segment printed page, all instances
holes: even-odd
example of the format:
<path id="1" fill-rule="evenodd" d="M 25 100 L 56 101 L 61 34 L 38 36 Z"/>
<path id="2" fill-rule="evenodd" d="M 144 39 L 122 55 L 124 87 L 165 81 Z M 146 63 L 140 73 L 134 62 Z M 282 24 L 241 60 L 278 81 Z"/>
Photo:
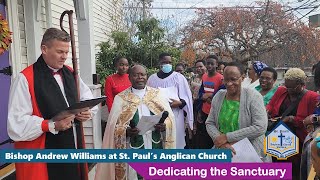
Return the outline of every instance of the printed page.
<path id="1" fill-rule="evenodd" d="M 232 157 L 232 162 L 262 162 L 262 161 L 257 153 L 254 148 L 250 141 L 249 142 L 248 138 L 245 138 L 232 145 L 233 148 L 235 149 L 236 153 L 237 154 Z"/>
<path id="2" fill-rule="evenodd" d="M 140 130 L 139 135 L 143 135 L 144 134 L 148 131 L 150 130 L 154 130 L 154 125 L 156 125 L 159 121 L 162 116 L 162 113 L 161 113 L 157 115 L 147 116 L 142 116 L 139 121 L 136 127 Z"/>
<path id="3" fill-rule="evenodd" d="M 171 87 L 163 88 L 159 88 L 167 97 L 169 102 L 173 102 L 169 99 L 180 100 L 179 96 L 178 95 L 177 89 L 173 86 Z"/>

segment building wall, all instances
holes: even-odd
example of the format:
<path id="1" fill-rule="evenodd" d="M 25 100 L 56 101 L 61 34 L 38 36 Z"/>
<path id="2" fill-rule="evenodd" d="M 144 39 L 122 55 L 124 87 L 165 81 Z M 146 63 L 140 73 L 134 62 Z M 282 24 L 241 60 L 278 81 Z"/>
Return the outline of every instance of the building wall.
<path id="1" fill-rule="evenodd" d="M 98 44 L 109 40 L 112 31 L 122 28 L 121 20 L 122 8 L 122 0 L 93 0 L 93 11 L 94 37 L 95 53 L 98 53 L 99 49 Z M 39 20 L 41 28 L 40 35 L 41 33 L 41 37 L 45 31 L 49 27 L 53 27 L 60 28 L 60 21 L 59 21 L 61 13 L 65 10 L 74 10 L 73 0 L 51 0 L 51 19 L 51 23 L 52 24 L 48 25 L 46 4 L 46 0 L 41 0 L 41 6 L 39 14 Z M 20 40 L 21 60 L 21 68 L 17 71 L 20 71 L 29 65 L 30 65 L 30 60 L 28 61 L 27 49 L 28 51 L 27 42 L 26 26 L 25 23 L 26 21 L 24 3 L 27 3 L 26 0 L 17 0 L 18 4 L 18 12 Z M 75 42 L 77 49 L 77 57 L 79 57 L 78 42 L 77 22 L 75 12 L 73 16 L 75 38 Z M 64 26 L 67 32 L 69 32 L 69 28 L 68 19 L 65 15 L 64 22 Z M 71 58 L 71 51 L 67 63 L 70 67 L 72 65 Z"/>
<path id="2" fill-rule="evenodd" d="M 39 18 L 41 29 L 41 36 L 43 35 L 45 31 L 48 28 L 47 25 L 46 21 L 47 23 L 46 11 L 45 0 L 41 0 L 41 6 L 39 14 L 40 16 L 40 20 Z"/>
<path id="3" fill-rule="evenodd" d="M 21 69 L 18 71 L 20 71 L 28 66 L 27 53 L 26 35 L 25 28 L 25 22 L 24 9 L 23 0 L 18 0 L 18 12 L 19 26 L 20 38 L 21 62 Z"/>
<path id="4" fill-rule="evenodd" d="M 121 19 L 122 21 L 122 0 L 94 0 L 93 3 L 93 7 L 94 29 L 94 38 L 95 48 L 96 54 L 99 50 L 99 47 L 97 46 L 99 43 L 108 41 L 110 38 L 111 32 L 122 28 Z"/>
<path id="5" fill-rule="evenodd" d="M 52 22 L 51 27 L 59 28 L 60 30 L 60 17 L 62 13 L 66 10 L 72 10 L 75 12 L 73 0 L 51 0 L 51 13 L 52 19 L 51 17 Z M 73 24 L 75 39 L 75 43 L 76 47 L 77 57 L 79 57 L 78 40 L 78 29 L 77 24 L 76 15 L 77 14 L 73 13 Z M 63 24 L 64 28 L 68 33 L 70 32 L 69 28 L 69 24 L 68 15 L 65 15 L 64 18 Z M 71 51 L 71 46 L 70 48 L 69 57 L 66 63 L 67 65 L 72 66 L 72 62 L 71 60 L 72 56 Z"/>
<path id="6" fill-rule="evenodd" d="M 98 53 L 99 49 L 98 44 L 102 42 L 108 41 L 110 39 L 111 31 L 119 29 L 122 27 L 121 19 L 122 11 L 122 0 L 93 0 L 93 11 L 94 37 L 95 53 Z M 51 0 L 52 16 L 52 27 L 60 28 L 59 20 L 61 13 L 65 10 L 73 10 L 74 12 L 74 7 L 73 0 Z M 73 17 L 75 36 L 75 41 L 77 49 L 77 57 L 79 57 L 78 42 L 77 22 L 75 12 Z M 68 26 L 68 19 L 65 15 L 64 22 L 65 29 L 69 32 Z M 72 65 L 71 58 L 71 52 L 70 57 L 66 64 Z"/>
<path id="7" fill-rule="evenodd" d="M 33 0 L 17 0 L 19 25 L 19 42 L 18 49 L 20 49 L 21 59 L 18 60 L 14 59 L 10 60 L 13 64 L 17 64 L 14 74 L 16 74 L 35 61 L 28 57 L 29 49 L 27 48 L 41 48 L 31 42 L 35 40 L 33 38 L 28 38 L 31 32 L 28 31 L 28 26 L 26 22 L 34 22 L 33 27 L 37 30 L 36 34 L 42 38 L 42 36 L 47 28 L 52 27 L 60 28 L 60 17 L 64 10 L 72 10 L 75 12 L 73 0 L 43 0 L 39 1 Z M 98 44 L 109 40 L 112 31 L 121 28 L 122 0 L 93 0 L 92 5 L 93 9 L 93 17 L 94 39 L 95 53 L 99 52 Z M 100 127 L 94 127 L 93 122 L 89 121 L 84 124 L 84 131 L 87 148 L 93 148 L 97 146 L 94 142 L 94 136 L 99 136 L 95 130 L 95 128 L 102 128 Z M 78 34 L 78 30 L 76 16 L 76 12 L 73 15 L 73 23 L 77 56 L 79 58 Z M 36 13 L 36 17 L 32 17 L 26 16 L 26 12 L 32 11 L 31 6 L 27 6 L 30 2 L 35 2 L 33 9 Z M 67 15 L 65 15 L 63 23 L 66 31 L 69 33 L 69 23 Z M 91 87 L 96 96 L 101 96 L 96 93 L 100 91 L 99 87 Z M 66 64 L 72 66 L 71 55 L 71 47 L 70 49 L 69 57 Z M 37 52 L 36 55 L 37 57 L 40 52 Z"/>

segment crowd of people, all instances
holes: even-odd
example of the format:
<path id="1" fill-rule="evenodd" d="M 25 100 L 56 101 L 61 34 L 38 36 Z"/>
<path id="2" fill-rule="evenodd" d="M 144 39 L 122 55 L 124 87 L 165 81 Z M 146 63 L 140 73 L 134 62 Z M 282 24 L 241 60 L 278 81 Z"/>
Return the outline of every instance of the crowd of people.
<path id="1" fill-rule="evenodd" d="M 176 142 L 170 148 L 200 149 L 223 148 L 230 149 L 236 153 L 231 145 L 245 138 L 248 138 L 263 162 L 272 162 L 284 161 L 272 158 L 264 153 L 264 138 L 280 119 L 282 120 L 299 139 L 299 154 L 289 158 L 284 162 L 291 162 L 293 169 L 293 179 L 305 179 L 308 175 L 312 166 L 311 159 L 311 154 L 302 153 L 312 146 L 312 142 L 315 137 L 314 133 L 320 125 L 314 119 L 318 114 L 319 94 L 306 88 L 306 73 L 300 68 L 289 68 L 284 75 L 284 83 L 281 84 L 277 82 L 278 75 L 275 69 L 260 61 L 254 61 L 247 67 L 237 62 L 221 62 L 217 56 L 213 55 L 195 61 L 192 76 L 186 76 L 186 64 L 178 63 L 173 69 L 172 57 L 165 52 L 159 55 L 159 71 L 149 77 L 141 78 L 140 84 L 144 84 L 145 91 L 151 88 L 155 88 L 166 93 L 159 97 L 171 107 L 173 119 L 171 123 L 175 124 L 175 130 L 170 124 L 170 137 L 175 134 L 176 139 L 170 139 Z M 132 149 L 133 138 L 139 135 L 130 132 L 130 123 L 134 118 L 133 113 L 122 127 L 127 127 L 127 137 L 131 137 L 124 143 L 128 143 Z M 103 139 L 113 137 L 117 131 L 107 129 Z M 135 92 L 133 83 L 130 88 L 116 96 L 123 97 L 127 90 Z M 301 161 L 309 161 L 309 167 L 301 166 Z M 144 148 L 152 149 L 157 147 L 138 146 Z M 135 68 L 129 70 L 129 78 L 133 72 Z M 118 146 L 104 146 L 108 148 L 118 148 Z M 96 177 L 98 177 L 102 168 L 100 166 Z M 110 116 L 108 121 L 116 120 Z M 320 72 L 320 66 L 314 70 Z M 152 132 L 161 132 L 155 128 Z M 163 126 L 167 132 L 167 125 Z M 147 111 L 153 112 L 149 107 Z M 117 101 L 115 105 L 121 102 Z M 146 141 L 147 137 L 142 139 Z"/>
<path id="2" fill-rule="evenodd" d="M 109 116 L 104 134 L 102 148 L 117 149 L 202 149 L 222 148 L 229 149 L 234 153 L 233 144 L 247 137 L 263 162 L 279 161 L 270 157 L 264 153 L 264 139 L 267 132 L 273 129 L 276 120 L 282 120 L 299 139 L 299 154 L 285 160 L 292 163 L 293 179 L 320 178 L 320 142 L 319 93 L 306 89 L 306 73 L 300 68 L 291 68 L 284 74 L 284 84 L 277 83 L 277 71 L 273 68 L 260 61 L 255 61 L 246 68 L 243 64 L 236 62 L 220 62 L 217 56 L 211 55 L 194 63 L 194 71 L 191 77 L 185 78 L 186 66 L 181 62 L 174 67 L 171 55 L 167 53 L 160 53 L 159 58 L 159 71 L 148 78 L 146 66 L 139 64 L 131 65 L 126 57 L 120 57 L 113 60 L 117 72 L 107 77 L 104 88 L 109 112 Z M 64 65 L 68 55 L 70 38 L 68 34 L 55 28 L 50 28 L 45 32 L 41 45 L 41 55 L 35 63 L 24 70 L 18 75 L 11 88 L 8 117 L 8 134 L 15 142 L 15 148 L 60 149 L 73 149 L 81 146 L 81 132 L 79 124 L 91 118 L 96 112 L 97 108 L 85 109 L 78 114 L 62 117 L 57 122 L 52 119 L 57 113 L 80 100 L 91 99 L 93 95 L 87 85 L 79 78 L 79 94 L 72 68 Z M 83 179 L 80 164 L 34 163 L 16 163 L 17 179 L 29 178 L 34 179 Z M 132 168 L 125 163 L 98 163 L 95 180 L 114 179 L 143 179 Z M 154 115 L 160 118 L 149 130 L 141 131 L 139 122 Z M 315 84 L 320 84 L 320 65 L 315 67 Z"/>

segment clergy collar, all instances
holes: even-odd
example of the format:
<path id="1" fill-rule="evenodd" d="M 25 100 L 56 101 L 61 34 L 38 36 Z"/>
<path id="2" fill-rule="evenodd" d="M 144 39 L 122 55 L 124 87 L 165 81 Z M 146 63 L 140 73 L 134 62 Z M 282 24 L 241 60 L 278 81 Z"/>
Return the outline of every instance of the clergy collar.
<path id="1" fill-rule="evenodd" d="M 50 67 L 48 64 L 47 66 L 54 72 L 56 72 L 60 70 L 61 69 L 57 69 Z"/>
<path id="2" fill-rule="evenodd" d="M 146 93 L 146 85 L 144 89 L 136 89 L 132 87 L 131 86 L 132 92 L 133 93 L 140 97 L 140 98 L 144 98 L 143 97 Z"/>

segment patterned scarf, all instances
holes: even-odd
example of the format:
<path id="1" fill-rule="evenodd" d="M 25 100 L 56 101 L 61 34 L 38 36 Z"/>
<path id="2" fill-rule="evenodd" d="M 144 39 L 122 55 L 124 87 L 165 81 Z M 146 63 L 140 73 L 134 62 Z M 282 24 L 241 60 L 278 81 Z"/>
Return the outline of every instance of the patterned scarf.
<path id="1" fill-rule="evenodd" d="M 266 67 L 268 67 L 266 64 L 260 61 L 254 61 L 253 64 L 252 64 L 255 71 L 258 75 L 259 77 L 261 74 L 262 70 Z"/>

